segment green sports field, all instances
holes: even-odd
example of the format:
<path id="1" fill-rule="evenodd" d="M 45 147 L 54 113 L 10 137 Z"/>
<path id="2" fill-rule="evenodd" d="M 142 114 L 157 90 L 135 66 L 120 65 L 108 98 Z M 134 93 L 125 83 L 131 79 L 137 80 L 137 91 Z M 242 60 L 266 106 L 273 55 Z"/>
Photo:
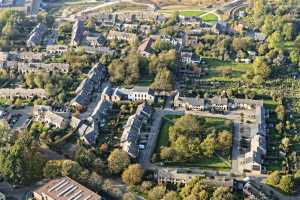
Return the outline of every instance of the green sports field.
<path id="1" fill-rule="evenodd" d="M 174 12 L 178 11 L 179 15 L 186 16 L 200 16 L 205 15 L 202 17 L 203 21 L 208 22 L 214 24 L 216 23 L 218 19 L 217 15 L 213 14 L 214 13 L 210 13 L 206 15 L 204 14 L 208 13 L 206 11 L 198 10 L 184 10 L 168 9 L 164 9 L 160 11 L 161 13 L 170 14 L 174 13 Z"/>

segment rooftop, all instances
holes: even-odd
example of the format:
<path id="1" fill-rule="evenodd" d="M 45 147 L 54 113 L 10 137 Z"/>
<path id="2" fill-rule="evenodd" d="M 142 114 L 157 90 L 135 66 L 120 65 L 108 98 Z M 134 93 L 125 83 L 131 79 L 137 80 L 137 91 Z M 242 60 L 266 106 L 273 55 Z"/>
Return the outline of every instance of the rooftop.
<path id="1" fill-rule="evenodd" d="M 101 198 L 99 195 L 78 183 L 70 178 L 66 177 L 62 177 L 64 178 L 59 178 L 48 181 L 47 183 L 36 190 L 33 192 L 42 195 L 46 195 L 52 199 L 55 200 L 100 200 Z"/>

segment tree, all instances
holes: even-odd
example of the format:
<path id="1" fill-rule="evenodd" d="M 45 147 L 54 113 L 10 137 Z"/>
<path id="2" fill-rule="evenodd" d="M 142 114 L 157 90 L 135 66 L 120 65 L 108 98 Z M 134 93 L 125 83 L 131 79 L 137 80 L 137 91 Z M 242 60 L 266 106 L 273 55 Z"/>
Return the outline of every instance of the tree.
<path id="1" fill-rule="evenodd" d="M 265 182 L 270 185 L 275 186 L 278 184 L 279 184 L 281 176 L 279 171 L 275 171 L 271 173 L 267 178 Z"/>
<path id="2" fill-rule="evenodd" d="M 202 152 L 204 156 L 211 157 L 213 154 L 215 150 L 216 145 L 215 143 L 215 139 L 213 134 L 209 134 L 204 140 L 201 144 L 201 149 L 204 151 Z"/>
<path id="3" fill-rule="evenodd" d="M 271 37 L 270 35 L 269 38 L 267 40 L 268 44 L 268 48 L 271 49 L 276 48 L 278 45 L 280 41 L 282 41 L 280 33 L 276 31 L 277 32 L 272 33 Z"/>
<path id="4" fill-rule="evenodd" d="M 290 148 L 290 142 L 289 138 L 286 137 L 282 139 L 280 147 L 285 153 L 288 153 Z"/>
<path id="5" fill-rule="evenodd" d="M 217 148 L 227 151 L 231 148 L 232 142 L 232 134 L 227 131 L 223 131 L 219 133 L 218 132 L 217 140 L 219 147 Z"/>
<path id="6" fill-rule="evenodd" d="M 21 137 L 16 140 L 13 146 L 12 146 L 7 149 L 0 151 L 0 173 L 10 184 L 17 185 L 23 185 L 30 184 L 34 181 L 41 177 L 42 172 L 42 168 L 45 163 L 45 160 L 40 153 L 37 152 L 35 147 L 33 143 L 33 139 L 30 134 L 24 133 Z"/>
<path id="7" fill-rule="evenodd" d="M 167 91 L 171 91 L 173 88 L 173 80 L 172 73 L 167 68 L 163 68 L 162 70 L 161 68 L 155 77 L 155 79 L 151 86 L 151 88 L 156 89 L 154 90 Z"/>
<path id="8" fill-rule="evenodd" d="M 280 182 L 278 186 L 282 191 L 288 194 L 290 194 L 294 192 L 295 183 L 294 181 L 294 177 L 291 175 L 284 175 L 286 176 L 282 176 L 282 179 L 281 177 Z"/>
<path id="9" fill-rule="evenodd" d="M 169 192 L 164 196 L 162 200 L 178 200 L 179 199 L 177 193 L 174 191 L 170 191 L 172 192 Z"/>
<path id="10" fill-rule="evenodd" d="M 60 160 L 48 160 L 43 169 L 43 173 L 44 177 L 51 179 L 56 178 L 62 176 L 62 161 Z"/>
<path id="11" fill-rule="evenodd" d="M 300 183 L 300 169 L 298 169 L 294 175 L 295 182 L 296 182 L 298 186 Z"/>
<path id="12" fill-rule="evenodd" d="M 277 114 L 277 118 L 281 121 L 283 121 L 285 116 L 285 109 L 283 105 L 278 105 L 275 110 L 275 111 Z"/>
<path id="13" fill-rule="evenodd" d="M 206 190 L 202 190 L 199 194 L 199 200 L 209 200 L 209 194 Z"/>
<path id="14" fill-rule="evenodd" d="M 275 127 L 278 132 L 278 133 L 282 134 L 283 132 L 284 124 L 281 122 L 277 124 L 276 125 Z"/>
<path id="15" fill-rule="evenodd" d="M 88 184 L 90 187 L 92 189 L 97 192 L 100 192 L 102 188 L 102 186 L 104 182 L 104 181 L 103 177 L 102 177 L 95 172 L 92 172 L 88 180 Z"/>
<path id="16" fill-rule="evenodd" d="M 95 155 L 93 153 L 82 147 L 80 148 L 76 151 L 75 158 L 75 160 L 82 166 L 86 168 L 91 168 L 94 160 L 96 159 Z"/>
<path id="17" fill-rule="evenodd" d="M 0 149 L 6 146 L 7 147 L 8 147 L 13 144 L 13 143 L 15 140 L 15 135 L 11 130 L 8 123 L 4 120 L 0 120 Z"/>
<path id="18" fill-rule="evenodd" d="M 300 52 L 300 50 L 295 48 L 296 49 L 294 49 L 291 51 L 290 52 L 289 57 L 292 63 L 294 64 L 298 64 L 300 62 L 299 58 Z"/>
<path id="19" fill-rule="evenodd" d="M 211 200 L 232 200 L 234 198 L 232 192 L 231 193 L 230 188 L 226 187 L 218 187 L 213 193 L 213 198 L 212 196 Z"/>
<path id="20" fill-rule="evenodd" d="M 120 173 L 130 164 L 130 160 L 129 157 L 126 152 L 123 151 L 118 149 L 114 149 L 116 150 L 112 151 L 108 158 L 108 166 L 111 172 L 116 174 Z"/>
<path id="21" fill-rule="evenodd" d="M 263 78 L 264 80 L 269 77 L 270 73 L 271 73 L 271 69 L 269 67 L 265 58 L 261 57 L 256 57 L 256 58 L 253 63 L 254 74 Z"/>
<path id="22" fill-rule="evenodd" d="M 136 200 L 137 198 L 135 194 L 131 193 L 125 193 L 123 196 L 122 200 Z"/>
<path id="23" fill-rule="evenodd" d="M 141 165 L 139 164 L 131 164 L 133 165 L 129 165 L 129 167 L 123 172 L 122 177 L 123 182 L 128 185 L 135 185 L 139 184 L 142 180 L 142 179 L 144 172 L 144 171 Z"/>
<path id="24" fill-rule="evenodd" d="M 35 84 L 34 83 L 34 77 L 35 77 L 34 73 L 31 72 L 25 75 L 25 81 L 26 85 L 30 88 L 34 88 Z"/>
<path id="25" fill-rule="evenodd" d="M 294 42 L 296 48 L 300 49 L 300 35 L 299 33 Z"/>
<path id="26" fill-rule="evenodd" d="M 151 200 L 159 200 L 163 199 L 164 196 L 166 192 L 166 188 L 163 186 L 157 186 L 155 187 L 151 190 L 149 191 L 148 195 L 148 199 Z"/>
<path id="27" fill-rule="evenodd" d="M 2 34 L 5 38 L 9 39 L 13 39 L 15 35 L 16 35 L 18 30 L 15 27 L 13 23 L 14 22 L 8 21 L 2 30 Z"/>
<path id="28" fill-rule="evenodd" d="M 282 32 L 283 30 L 282 34 L 284 38 L 284 39 L 288 41 L 293 39 L 294 37 L 294 31 L 295 33 L 293 23 L 287 23 L 285 24 L 284 24 L 283 28 Z"/>
<path id="29" fill-rule="evenodd" d="M 62 175 L 65 176 L 69 176 L 73 178 L 78 178 L 82 169 L 78 162 L 77 162 L 70 160 L 64 160 L 62 164 Z"/>
<path id="30" fill-rule="evenodd" d="M 175 156 L 176 158 L 176 150 L 171 147 L 165 147 L 161 149 L 160 154 L 160 158 L 163 160 L 171 161 L 174 160 Z"/>
<path id="31" fill-rule="evenodd" d="M 183 199 L 194 199 L 208 200 L 209 194 L 207 191 L 209 191 L 208 185 L 204 184 L 200 177 L 195 177 L 183 187 L 180 192 L 180 197 Z M 207 199 L 206 198 L 207 196 Z"/>
<path id="32" fill-rule="evenodd" d="M 47 83 L 45 87 L 45 91 L 48 97 L 49 95 L 50 97 L 55 95 L 56 93 L 55 87 L 50 83 Z"/>

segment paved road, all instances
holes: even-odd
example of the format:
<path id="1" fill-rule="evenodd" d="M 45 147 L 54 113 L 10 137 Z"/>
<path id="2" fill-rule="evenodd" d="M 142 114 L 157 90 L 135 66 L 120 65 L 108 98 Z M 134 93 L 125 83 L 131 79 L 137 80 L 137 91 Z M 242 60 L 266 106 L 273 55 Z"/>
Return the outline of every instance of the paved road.
<path id="1" fill-rule="evenodd" d="M 240 134 L 240 123 L 235 121 L 234 124 L 233 138 L 232 153 L 232 162 L 231 171 L 235 174 L 239 174 L 238 163 L 238 153 L 239 155 L 238 149 Z"/>
<path id="2" fill-rule="evenodd" d="M 150 8 L 150 10 L 155 10 L 155 6 L 151 4 L 141 3 L 135 2 L 132 0 L 115 0 L 117 1 L 107 2 L 105 3 L 97 6 L 91 7 L 88 8 L 71 15 L 67 18 L 75 20 L 76 18 L 77 17 L 85 15 L 94 11 L 97 11 L 98 9 L 117 4 L 125 2 L 140 5 L 144 5 Z"/>
<path id="3" fill-rule="evenodd" d="M 162 119 L 163 116 L 168 115 L 177 115 L 184 114 L 184 111 L 182 110 L 175 110 L 177 111 L 170 110 L 166 110 L 156 109 L 152 118 L 154 119 L 154 120 L 151 127 L 151 131 L 150 131 L 147 144 L 140 157 L 139 163 L 146 169 L 155 169 L 155 166 L 149 161 L 151 161 L 151 157 L 155 149 L 156 143 L 158 137 Z"/>

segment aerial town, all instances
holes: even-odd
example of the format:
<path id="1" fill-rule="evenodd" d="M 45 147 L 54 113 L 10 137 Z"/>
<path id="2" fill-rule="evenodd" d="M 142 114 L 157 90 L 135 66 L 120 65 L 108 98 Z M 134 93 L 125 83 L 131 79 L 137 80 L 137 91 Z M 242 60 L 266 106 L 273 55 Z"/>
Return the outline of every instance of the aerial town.
<path id="1" fill-rule="evenodd" d="M 294 0 L 0 0 L 0 200 L 244 200 L 300 200 L 300 103 L 300 0 Z"/>

